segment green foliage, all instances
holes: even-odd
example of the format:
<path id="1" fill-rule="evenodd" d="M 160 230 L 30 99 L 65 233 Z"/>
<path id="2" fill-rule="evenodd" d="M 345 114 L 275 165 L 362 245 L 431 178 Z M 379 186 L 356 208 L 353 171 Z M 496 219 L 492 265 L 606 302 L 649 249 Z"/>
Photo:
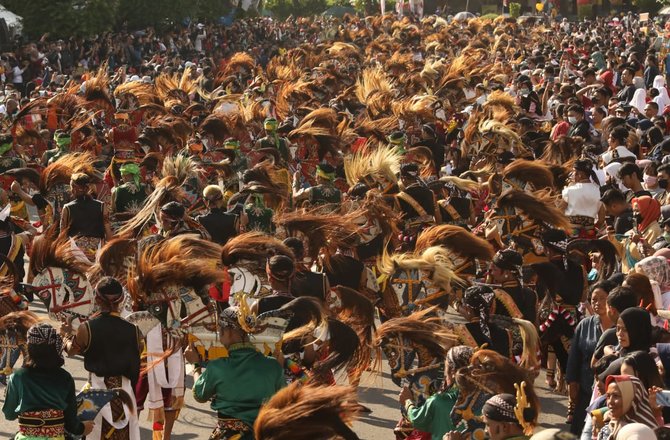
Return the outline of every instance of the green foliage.
<path id="1" fill-rule="evenodd" d="M 129 29 L 138 29 L 150 26 L 159 28 L 180 22 L 186 17 L 196 17 L 200 6 L 205 10 L 213 9 L 217 2 L 213 0 L 188 1 L 180 0 L 120 0 L 119 12 L 116 18 L 116 23 L 119 25 L 126 23 Z"/>
<path id="2" fill-rule="evenodd" d="M 650 15 L 654 15 L 660 10 L 661 4 L 656 0 L 635 0 L 634 3 L 637 7 L 639 12 L 643 13 L 646 12 L 650 13 Z"/>
<path id="3" fill-rule="evenodd" d="M 119 0 L 6 0 L 3 5 L 11 11 L 23 17 L 24 32 L 30 37 L 38 38 L 45 33 L 50 33 L 50 37 L 68 37 L 74 35 L 92 35 L 113 29 L 119 5 Z"/>
<path id="4" fill-rule="evenodd" d="M 578 18 L 582 19 L 586 17 L 590 17 L 592 14 L 592 5 L 590 4 L 584 4 L 582 5 L 577 5 Z"/>
<path id="5" fill-rule="evenodd" d="M 276 16 L 282 19 L 288 17 L 289 15 L 298 16 L 310 16 L 320 14 L 329 8 L 328 0 L 265 0 L 265 9 L 269 10 Z"/>
<path id="6" fill-rule="evenodd" d="M 521 8 L 521 4 L 519 3 L 510 3 L 509 6 L 510 16 L 513 18 L 518 18 L 520 15 Z"/>

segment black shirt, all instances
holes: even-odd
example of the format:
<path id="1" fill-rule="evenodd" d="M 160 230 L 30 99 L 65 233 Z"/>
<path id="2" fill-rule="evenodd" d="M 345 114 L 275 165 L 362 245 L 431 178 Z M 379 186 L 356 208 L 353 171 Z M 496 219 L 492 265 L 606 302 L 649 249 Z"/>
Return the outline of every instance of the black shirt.
<path id="1" fill-rule="evenodd" d="M 226 212 L 219 208 L 215 208 L 210 210 L 207 214 L 201 215 L 196 217 L 196 221 L 200 223 L 207 231 L 210 235 L 213 242 L 223 245 L 231 238 L 237 235 L 236 225 L 238 216 L 232 213 Z"/>
<path id="2" fill-rule="evenodd" d="M 79 236 L 101 238 L 105 237 L 103 209 L 104 205 L 103 202 L 96 200 L 89 196 L 80 197 L 65 205 L 69 212 L 68 237 Z"/>
<path id="3" fill-rule="evenodd" d="M 629 104 L 631 100 L 632 100 L 636 90 L 636 88 L 634 85 L 630 84 L 630 85 L 625 86 L 621 89 L 617 95 L 617 99 L 618 98 L 620 103 L 622 103 Z"/>
<path id="4" fill-rule="evenodd" d="M 566 136 L 573 137 L 577 137 L 575 136 L 581 137 L 586 140 L 590 140 L 590 126 L 587 121 L 582 119 L 582 120 L 571 126 Z"/>
<path id="5" fill-rule="evenodd" d="M 134 386 L 138 379 L 140 368 L 140 346 L 141 334 L 136 326 L 115 315 L 104 313 L 103 314 L 86 322 L 89 333 L 89 344 L 83 355 L 86 370 L 95 374 L 100 377 L 123 376 L 129 379 Z"/>

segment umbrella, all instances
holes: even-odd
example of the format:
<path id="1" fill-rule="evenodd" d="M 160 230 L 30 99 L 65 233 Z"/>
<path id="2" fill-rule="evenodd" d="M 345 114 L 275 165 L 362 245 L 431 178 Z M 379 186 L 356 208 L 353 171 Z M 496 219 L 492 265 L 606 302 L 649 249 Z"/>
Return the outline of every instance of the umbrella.
<path id="1" fill-rule="evenodd" d="M 323 16 L 342 17 L 346 14 L 350 14 L 355 15 L 356 11 L 352 8 L 347 6 L 335 5 L 322 13 Z"/>
<path id="2" fill-rule="evenodd" d="M 470 19 L 472 19 L 476 17 L 473 13 L 465 11 L 463 11 L 458 13 L 454 16 L 454 20 L 459 21 L 466 21 Z"/>

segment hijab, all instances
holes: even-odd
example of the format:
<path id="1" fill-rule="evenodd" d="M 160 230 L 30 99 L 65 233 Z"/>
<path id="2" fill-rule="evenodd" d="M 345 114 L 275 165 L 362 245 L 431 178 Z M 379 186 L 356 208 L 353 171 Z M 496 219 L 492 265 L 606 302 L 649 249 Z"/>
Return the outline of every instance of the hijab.
<path id="1" fill-rule="evenodd" d="M 647 227 L 655 221 L 657 221 L 660 215 L 660 203 L 655 199 L 648 196 L 642 196 L 631 199 L 631 204 L 633 205 L 637 203 L 639 211 L 642 217 L 642 221 L 638 225 L 638 232 L 642 233 Z"/>
<path id="2" fill-rule="evenodd" d="M 646 90 L 643 88 L 637 88 L 629 105 L 637 109 L 640 114 L 644 116 L 644 110 L 646 103 Z"/>
<path id="3" fill-rule="evenodd" d="M 659 107 L 659 114 L 663 114 L 664 111 L 667 106 L 670 106 L 670 97 L 667 90 L 664 76 L 658 75 L 654 78 L 653 87 L 659 90 L 659 95 L 652 100 L 657 103 Z"/>
<path id="4" fill-rule="evenodd" d="M 648 352 L 652 344 L 652 327 L 649 314 L 646 310 L 638 307 L 635 307 L 627 309 L 621 313 L 619 317 L 623 321 L 628 333 L 630 345 L 626 348 L 621 348 L 621 355 L 626 355 L 635 351 L 643 351 Z"/>
<path id="5" fill-rule="evenodd" d="M 648 393 L 641 381 L 637 378 L 633 376 L 623 375 L 612 375 L 607 378 L 606 387 L 609 387 L 610 383 L 615 382 L 620 390 L 622 398 L 624 413 L 620 419 L 614 421 L 612 433 L 609 440 L 624 440 L 628 438 L 620 432 L 623 427 L 632 423 L 641 423 L 647 426 L 657 428 L 658 424 L 649 405 L 649 398 Z"/>
<path id="6" fill-rule="evenodd" d="M 630 440 L 648 440 L 656 438 L 654 431 L 648 426 L 644 424 L 640 423 L 630 423 L 621 428 L 619 432 L 619 436 L 623 439 Z"/>
<path id="7" fill-rule="evenodd" d="M 651 281 L 655 281 L 659 286 L 662 292 L 670 291 L 670 265 L 665 257 L 661 256 L 651 256 L 643 259 L 635 265 L 636 272 L 646 275 Z"/>

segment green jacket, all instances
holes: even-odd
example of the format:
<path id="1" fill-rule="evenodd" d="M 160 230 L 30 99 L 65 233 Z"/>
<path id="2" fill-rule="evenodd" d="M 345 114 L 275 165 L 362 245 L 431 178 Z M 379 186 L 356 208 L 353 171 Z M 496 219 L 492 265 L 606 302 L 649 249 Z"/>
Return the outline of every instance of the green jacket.
<path id="1" fill-rule="evenodd" d="M 413 426 L 418 430 L 432 434 L 432 440 L 442 440 L 443 435 L 455 429 L 450 416 L 451 411 L 458 397 L 458 389 L 455 385 L 447 390 L 433 395 L 426 400 L 424 404 L 419 407 L 413 405 L 408 405 L 407 412 L 408 417 Z"/>
<path id="2" fill-rule="evenodd" d="M 212 399 L 211 408 L 221 416 L 238 419 L 252 427 L 258 415 L 261 405 L 286 385 L 282 366 L 273 358 L 265 356 L 259 352 L 249 343 L 231 345 L 228 349 L 230 355 L 226 358 L 220 358 L 209 362 L 206 369 L 193 386 L 193 394 L 196 401 L 205 402 Z"/>
<path id="3" fill-rule="evenodd" d="M 7 420 L 16 420 L 23 412 L 47 410 L 61 410 L 64 414 L 65 429 L 72 434 L 81 435 L 84 430 L 84 425 L 78 420 L 74 380 L 68 372 L 62 368 L 45 369 L 39 368 L 19 368 L 9 378 L 7 385 L 4 404 L 2 410 Z"/>

